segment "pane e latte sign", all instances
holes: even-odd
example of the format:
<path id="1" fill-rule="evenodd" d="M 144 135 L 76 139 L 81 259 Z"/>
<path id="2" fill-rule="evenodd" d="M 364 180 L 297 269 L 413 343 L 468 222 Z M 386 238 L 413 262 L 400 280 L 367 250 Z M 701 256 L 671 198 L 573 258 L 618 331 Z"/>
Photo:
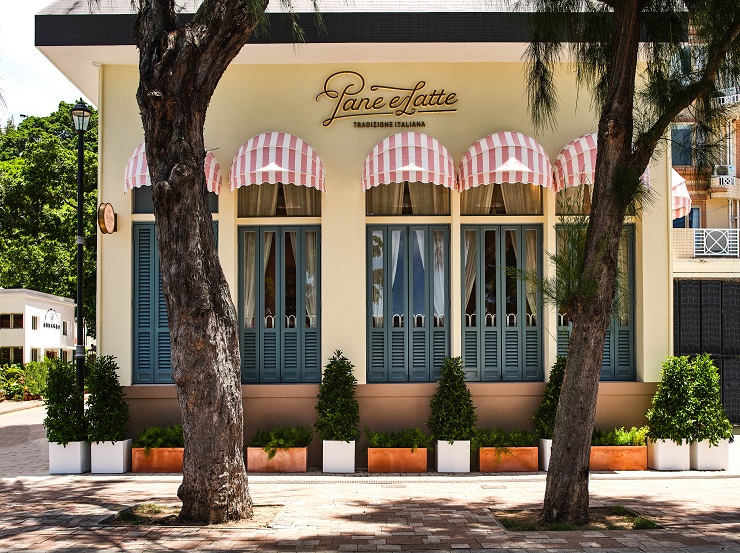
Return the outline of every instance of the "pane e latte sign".
<path id="1" fill-rule="evenodd" d="M 385 121 L 354 121 L 354 127 L 425 127 L 424 121 L 410 121 L 398 119 L 420 116 L 456 112 L 457 96 L 455 92 L 447 92 L 444 88 L 430 87 L 424 80 L 414 83 L 402 84 L 367 84 L 365 78 L 359 73 L 352 71 L 340 71 L 329 76 L 324 83 L 323 90 L 316 97 L 316 101 L 329 100 L 332 105 L 331 115 L 323 121 L 323 126 L 327 127 L 338 120 L 350 118 L 392 117 L 397 120 Z"/>

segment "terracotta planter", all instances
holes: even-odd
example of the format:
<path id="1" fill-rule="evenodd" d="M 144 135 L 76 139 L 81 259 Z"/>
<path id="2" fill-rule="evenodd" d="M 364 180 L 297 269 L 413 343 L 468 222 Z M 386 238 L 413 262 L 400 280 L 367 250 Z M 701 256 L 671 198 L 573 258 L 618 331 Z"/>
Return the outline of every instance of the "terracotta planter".
<path id="1" fill-rule="evenodd" d="M 184 448 L 149 448 L 149 455 L 145 455 L 145 448 L 132 448 L 132 463 L 131 468 L 132 472 L 147 473 L 173 473 L 182 472 Z"/>
<path id="2" fill-rule="evenodd" d="M 647 446 L 592 446 L 590 452 L 590 470 L 595 471 L 614 471 L 637 470 L 642 471 L 647 470 Z"/>
<path id="3" fill-rule="evenodd" d="M 272 459 L 268 459 L 268 453 L 261 447 L 247 447 L 247 454 L 246 467 L 248 472 L 257 473 L 263 473 L 267 472 L 282 473 L 307 472 L 307 447 L 298 448 L 278 449 L 275 455 Z"/>
<path id="4" fill-rule="evenodd" d="M 409 448 L 368 448 L 368 472 L 387 473 L 418 473 L 427 471 L 427 448 L 420 447 L 413 450 Z"/>
<path id="5" fill-rule="evenodd" d="M 491 447 L 481 447 L 479 451 L 480 472 L 538 472 L 538 447 L 534 446 L 532 447 L 511 447 L 507 449 Z"/>

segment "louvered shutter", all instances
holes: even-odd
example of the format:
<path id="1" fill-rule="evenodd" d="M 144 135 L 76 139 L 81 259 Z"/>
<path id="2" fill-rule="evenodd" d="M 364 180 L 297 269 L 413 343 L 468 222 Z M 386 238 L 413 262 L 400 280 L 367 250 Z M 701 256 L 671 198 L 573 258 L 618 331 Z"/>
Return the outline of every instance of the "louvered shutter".
<path id="1" fill-rule="evenodd" d="M 155 382 L 154 378 L 156 362 L 154 355 L 154 347 L 155 341 L 153 329 L 155 317 L 154 300 L 156 292 L 156 259 L 155 255 L 156 241 L 153 223 L 137 224 L 133 226 L 134 238 L 134 332 L 133 340 L 134 358 L 133 383 L 138 384 L 150 384 Z"/>

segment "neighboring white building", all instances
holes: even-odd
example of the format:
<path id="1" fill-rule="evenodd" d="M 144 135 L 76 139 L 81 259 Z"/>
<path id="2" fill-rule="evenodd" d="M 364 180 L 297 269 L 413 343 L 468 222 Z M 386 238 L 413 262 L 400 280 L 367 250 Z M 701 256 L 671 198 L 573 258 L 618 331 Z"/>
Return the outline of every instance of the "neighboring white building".
<path id="1" fill-rule="evenodd" d="M 75 338 L 75 302 L 71 299 L 27 289 L 0 289 L 0 364 L 13 363 L 18 364 L 41 360 L 45 357 L 60 357 L 68 362 L 74 358 Z"/>

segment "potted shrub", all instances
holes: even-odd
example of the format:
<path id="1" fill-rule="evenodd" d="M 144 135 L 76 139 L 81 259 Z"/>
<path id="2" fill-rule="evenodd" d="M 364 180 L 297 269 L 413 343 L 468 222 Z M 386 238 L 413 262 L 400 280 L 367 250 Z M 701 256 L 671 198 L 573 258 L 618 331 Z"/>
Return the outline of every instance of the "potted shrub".
<path id="1" fill-rule="evenodd" d="M 117 374 L 118 367 L 113 357 L 108 355 L 88 360 L 90 367 L 87 379 L 88 396 L 87 402 L 88 440 L 91 444 L 91 473 L 125 473 L 131 469 L 131 448 L 132 440 L 125 438 L 126 428 L 129 418 L 128 406 L 124 400 L 124 393 Z"/>
<path id="2" fill-rule="evenodd" d="M 184 449 L 184 439 L 182 425 L 178 424 L 170 426 L 151 426 L 144 429 L 134 442 L 131 454 L 132 462 L 131 468 L 132 472 L 142 472 L 167 473 L 182 472 Z"/>
<path id="3" fill-rule="evenodd" d="M 647 427 L 637 428 L 633 427 L 628 431 L 624 427 L 607 432 L 598 429 L 594 431 L 590 453 L 590 470 L 597 471 L 640 470 L 647 470 L 647 448 L 646 443 Z"/>
<path id="4" fill-rule="evenodd" d="M 470 472 L 470 441 L 474 434 L 477 417 L 470 392 L 465 381 L 465 375 L 461 357 L 445 359 L 441 368 L 441 377 L 436 391 L 431 400 L 431 415 L 427 424 L 436 440 L 437 472 Z"/>
<path id="5" fill-rule="evenodd" d="M 44 423 L 49 444 L 49 473 L 54 474 L 76 474 L 90 472 L 90 445 L 86 440 L 87 432 L 83 400 L 83 392 L 77 384 L 75 366 L 59 359 L 54 359 L 49 361 L 49 371 L 45 401 L 47 414 Z"/>
<path id="6" fill-rule="evenodd" d="M 479 467 L 481 472 L 536 472 L 538 468 L 538 449 L 537 444 L 538 436 L 537 432 L 519 430 L 507 431 L 495 428 L 489 430 L 477 430 L 474 439 L 474 449 L 478 448 L 479 458 Z"/>
<path id="7" fill-rule="evenodd" d="M 558 356 L 551 370 L 549 378 L 544 390 L 543 398 L 532 418 L 536 432 L 539 437 L 539 469 L 548 471 L 552 444 L 552 439 L 560 393 L 564 377 L 567 357 Z"/>
<path id="8" fill-rule="evenodd" d="M 313 437 L 311 428 L 305 424 L 298 426 L 281 426 L 269 431 L 258 430 L 253 437 L 247 449 L 247 472 L 307 472 L 307 448 Z"/>
<path id="9" fill-rule="evenodd" d="M 395 433 L 373 432 L 366 427 L 365 432 L 368 439 L 368 472 L 389 473 L 418 473 L 427 471 L 427 450 L 431 439 L 419 428 L 405 429 Z"/>
<path id="10" fill-rule="evenodd" d="M 690 466 L 690 454 L 688 442 L 693 425 L 691 419 L 692 415 L 691 364 L 687 356 L 681 357 L 670 357 L 663 363 L 661 381 L 658 385 L 652 404 L 646 415 L 648 422 L 648 467 L 658 470 L 688 470 Z"/>
<path id="11" fill-rule="evenodd" d="M 355 444 L 359 434 L 358 425 L 360 417 L 359 405 L 355 397 L 355 388 L 357 381 L 353 373 L 354 365 L 337 349 L 329 361 L 323 372 L 317 400 L 317 421 L 314 428 L 323 441 L 323 472 L 336 473 L 355 473 Z"/>
<path id="12" fill-rule="evenodd" d="M 717 369 L 708 354 L 704 354 L 695 358 L 691 365 L 692 383 L 692 411 L 690 435 L 690 468 L 696 470 L 729 470 L 729 441 L 732 437 L 733 429 L 721 402 L 720 377 Z"/>

